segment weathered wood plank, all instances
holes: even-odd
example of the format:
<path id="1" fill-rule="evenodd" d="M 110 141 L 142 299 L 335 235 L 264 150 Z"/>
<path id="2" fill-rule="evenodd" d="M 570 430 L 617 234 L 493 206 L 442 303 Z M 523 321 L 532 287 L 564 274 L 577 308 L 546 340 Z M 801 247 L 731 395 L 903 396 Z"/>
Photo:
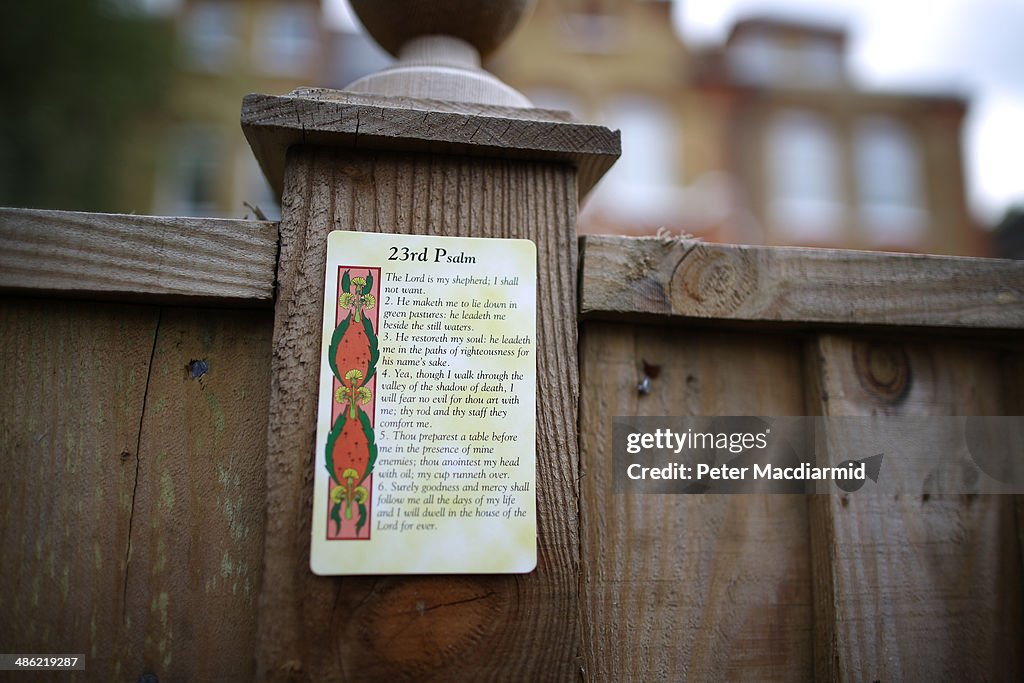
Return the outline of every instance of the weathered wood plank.
<path id="1" fill-rule="evenodd" d="M 242 109 L 242 127 L 255 155 L 272 186 L 280 193 L 283 186 L 285 150 L 294 145 L 340 146 L 365 150 L 399 150 L 494 158 L 543 160 L 563 162 L 577 167 L 578 197 L 584 196 L 617 159 L 621 149 L 619 133 L 600 126 L 573 122 L 562 112 L 365 95 L 330 90 L 305 88 L 284 96 L 252 94 L 245 98 Z"/>
<path id="2" fill-rule="evenodd" d="M 177 218 L 0 208 L 0 289 L 120 299 L 136 299 L 236 305 L 272 305 L 277 251 L 277 224 L 268 222 L 197 218 Z"/>
<path id="3" fill-rule="evenodd" d="M 582 607 L 586 679 L 603 681 L 712 680 L 802 681 L 812 678 L 810 567 L 805 497 L 793 495 L 650 495 L 614 492 L 611 448 L 613 415 L 781 415 L 802 413 L 801 354 L 798 342 L 780 338 L 685 332 L 672 328 L 585 323 L 581 337 L 581 464 Z M 646 396 L 637 393 L 644 361 L 661 369 Z"/>
<path id="4" fill-rule="evenodd" d="M 6 387 L 0 418 L 0 538 L 5 550 L 0 559 L 0 643 L 16 652 L 85 652 L 88 668 L 81 680 L 134 680 L 147 671 L 169 680 L 252 681 L 257 596 L 261 563 L 266 406 L 269 389 L 270 316 L 265 312 L 188 311 L 179 309 L 33 299 L 8 299 L 0 304 L 0 379 Z M 191 360 L 204 360 L 209 371 L 195 380 L 187 368 Z"/>
<path id="5" fill-rule="evenodd" d="M 820 680 L 1020 680 L 1022 625 L 1021 561 L 1013 496 L 889 495 L 859 492 L 853 495 L 814 496 L 810 507 L 816 627 L 815 674 Z M 886 341 L 828 335 L 813 341 L 807 352 L 807 374 L 810 381 L 808 410 L 825 415 L 998 415 L 1001 409 L 999 352 L 954 344 Z M 842 434 L 830 433 L 828 439 L 842 439 Z"/>
<path id="6" fill-rule="evenodd" d="M 158 311 L 150 307 L 104 306 L 7 298 L 0 302 L 0 380 L 5 388 L 0 395 L 0 542 L 0 641 L 8 652 L 58 653 L 81 652 L 88 658 L 88 677 L 115 680 L 114 642 L 130 613 L 124 599 L 125 571 L 138 451 L 138 437 Z M 142 671 L 120 671 L 120 678 L 137 677 Z"/>
<path id="7" fill-rule="evenodd" d="M 270 343 L 273 323 L 269 313 L 166 308 L 161 313 L 142 416 L 125 594 L 130 624 L 118 640 L 119 662 L 129 674 L 139 667 L 165 680 L 252 681 L 256 665 L 252 647 L 256 634 L 258 593 L 262 576 L 264 522 L 266 430 L 270 380 Z"/>
<path id="8" fill-rule="evenodd" d="M 1024 262 L 1018 261 L 817 249 L 719 245 L 684 239 L 585 236 L 581 238 L 581 314 L 585 317 L 681 318 L 720 323 L 782 323 L 801 326 L 825 324 L 1024 329 Z"/>
<path id="9" fill-rule="evenodd" d="M 280 291 L 276 313 L 267 470 L 267 519 L 265 567 L 257 648 L 259 677 L 272 680 L 569 680 L 578 676 L 578 569 L 579 563 L 576 424 L 577 399 L 576 332 L 575 176 L 570 165 L 302 147 L 290 151 L 281 234 Z M 309 570 L 315 420 L 327 234 L 331 229 L 533 239 L 538 250 L 538 376 L 546 389 L 538 415 L 538 567 L 532 574 L 400 577 L 316 577 Z"/>
<path id="10" fill-rule="evenodd" d="M 998 359 L 1002 369 L 1003 387 L 1002 397 L 1003 403 L 1002 415 L 1019 416 L 1024 415 L 1024 352 L 1007 352 Z M 1022 564 L 1024 567 L 1024 495 L 1016 495 L 1016 505 L 1018 534 Z"/>

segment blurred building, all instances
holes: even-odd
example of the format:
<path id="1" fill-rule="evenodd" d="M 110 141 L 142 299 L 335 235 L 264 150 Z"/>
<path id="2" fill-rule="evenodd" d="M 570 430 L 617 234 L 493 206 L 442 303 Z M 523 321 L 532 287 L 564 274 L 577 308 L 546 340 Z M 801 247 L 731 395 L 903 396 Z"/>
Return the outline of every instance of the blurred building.
<path id="1" fill-rule="evenodd" d="M 319 0 L 188 0 L 177 17 L 180 46 L 180 68 L 171 107 L 174 117 L 163 138 L 165 162 L 157 179 L 154 203 L 160 213 L 183 215 L 240 215 L 244 201 L 276 214 L 276 204 L 239 128 L 239 114 L 242 97 L 252 92 L 285 93 L 298 86 L 321 81 L 328 61 Z"/>
<path id="2" fill-rule="evenodd" d="M 937 253 L 988 254 L 988 236 L 973 225 L 966 207 L 960 137 L 966 102 L 955 96 L 862 91 L 849 82 L 846 70 L 846 35 L 841 29 L 761 19 L 740 21 L 722 47 L 698 52 L 683 44 L 675 32 L 668 0 L 540 0 L 534 14 L 486 66 L 541 107 L 570 110 L 580 118 L 623 130 L 623 156 L 591 195 L 580 217 L 580 232 L 651 234 L 662 228 L 715 241 L 904 250 Z M 124 202 L 135 210 L 174 215 L 243 216 L 246 203 L 258 206 L 271 218 L 280 214 L 240 131 L 237 117 L 243 96 L 251 92 L 284 93 L 303 85 L 340 87 L 387 64 L 389 58 L 364 33 L 336 32 L 326 29 L 320 0 L 181 0 L 173 17 L 179 40 L 179 61 L 164 118 L 149 123 L 146 140 L 126 162 Z"/>
<path id="3" fill-rule="evenodd" d="M 736 24 L 723 47 L 701 51 L 688 50 L 673 30 L 670 2 L 662 0 L 540 0 L 536 13 L 491 62 L 490 68 L 541 107 L 568 109 L 583 119 L 622 129 L 624 155 L 592 195 L 581 216 L 580 232 L 650 234 L 663 227 L 716 241 L 863 248 L 978 255 L 989 254 L 988 238 L 972 222 L 966 205 L 960 132 L 967 105 L 959 96 L 863 91 L 849 81 L 846 69 L 846 34 L 842 29 L 767 19 L 749 19 Z"/>
<path id="4" fill-rule="evenodd" d="M 183 0 L 169 20 L 175 23 L 178 44 L 176 68 L 163 115 L 146 130 L 147 145 L 140 145 L 126 167 L 124 203 L 132 207 L 147 207 L 156 214 L 237 217 L 252 213 L 244 204 L 256 206 L 271 216 L 279 216 L 277 206 L 241 132 L 238 119 L 242 98 L 250 92 L 286 93 L 296 87 L 323 82 L 330 59 L 319 0 Z"/>
<path id="5" fill-rule="evenodd" d="M 141 150 L 132 167 L 142 172 L 128 174 L 127 203 L 134 207 L 146 207 L 156 214 L 237 217 L 253 213 L 245 204 L 257 207 L 270 218 L 279 218 L 279 208 L 240 130 L 239 113 L 243 97 L 250 93 L 284 94 L 300 86 L 340 87 L 387 64 L 389 58 L 363 33 L 339 33 L 326 28 L 320 0 L 181 0 L 170 19 L 176 25 L 178 56 L 173 84 L 163 118 L 151 126 L 148 136 L 155 144 Z"/>

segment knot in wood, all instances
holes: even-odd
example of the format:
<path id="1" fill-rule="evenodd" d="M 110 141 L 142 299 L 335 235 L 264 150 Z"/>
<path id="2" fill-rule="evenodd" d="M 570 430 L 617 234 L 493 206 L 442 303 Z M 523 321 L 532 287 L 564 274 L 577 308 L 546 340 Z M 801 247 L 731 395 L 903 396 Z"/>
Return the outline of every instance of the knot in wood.
<path id="1" fill-rule="evenodd" d="M 895 344 L 872 341 L 862 341 L 853 345 L 852 352 L 855 371 L 862 387 L 878 401 L 888 404 L 898 403 L 906 397 L 911 384 L 911 370 L 909 358 L 903 348 Z"/>
<path id="2" fill-rule="evenodd" d="M 360 661 L 355 667 L 367 671 L 366 661 L 376 661 L 374 668 L 386 675 L 403 677 L 422 678 L 439 671 L 466 654 L 469 649 L 482 647 L 504 621 L 508 605 L 507 595 L 498 582 L 468 577 L 424 577 L 396 582 L 359 608 L 348 621 L 357 632 L 343 630 L 338 633 L 341 639 L 358 638 L 363 646 L 354 650 L 350 647 L 342 649 L 361 652 Z"/>
<path id="3" fill-rule="evenodd" d="M 758 280 L 756 264 L 749 251 L 734 249 L 728 251 L 697 244 L 686 253 L 676 268 L 671 284 L 673 312 L 684 315 L 716 316 L 733 313 L 746 301 L 756 289 Z"/>

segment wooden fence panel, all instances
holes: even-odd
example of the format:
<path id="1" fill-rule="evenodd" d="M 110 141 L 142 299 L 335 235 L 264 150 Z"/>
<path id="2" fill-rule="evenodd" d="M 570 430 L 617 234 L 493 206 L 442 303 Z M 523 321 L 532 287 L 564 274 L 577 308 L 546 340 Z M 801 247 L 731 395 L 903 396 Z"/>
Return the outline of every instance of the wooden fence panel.
<path id="1" fill-rule="evenodd" d="M 257 599 L 262 576 L 265 491 L 265 460 L 270 357 L 271 314 L 169 308 L 163 309 L 150 368 L 141 429 L 138 471 L 125 590 L 132 621 L 120 640 L 123 663 L 157 671 L 170 680 L 249 681 L 254 676 Z"/>
<path id="2" fill-rule="evenodd" d="M 710 333 L 652 326 L 593 323 L 584 325 L 581 352 L 581 500 L 583 641 L 588 681 L 723 680 L 806 681 L 812 672 L 810 562 L 805 497 L 798 495 L 650 495 L 613 492 L 611 460 L 611 418 L 616 415 L 800 415 L 804 404 L 800 343 L 783 337 Z M 660 368 L 647 396 L 637 392 L 644 362 Z"/>
<path id="3" fill-rule="evenodd" d="M 581 342 L 581 429 L 584 646 L 593 679 L 707 679 L 763 680 L 784 677 L 826 680 L 1018 680 L 1022 674 L 1022 525 L 1019 496 L 724 496 L 718 497 L 612 494 L 610 419 L 616 415 L 814 414 L 829 415 L 1020 415 L 1023 379 L 1019 330 L 1024 322 L 1024 263 L 856 252 L 709 245 L 681 239 L 588 237 L 582 239 L 581 312 L 585 322 Z M 734 538 L 741 541 L 739 558 L 758 545 L 758 537 L 693 511 L 745 507 L 758 498 L 798 501 L 789 520 L 803 539 L 780 535 L 775 543 L 806 558 L 805 575 L 787 566 L 785 556 L 762 551 L 747 565 L 729 550 Z M 742 570 L 757 557 L 767 575 L 802 577 L 811 587 L 788 603 L 767 579 L 759 586 Z M 771 374 L 755 368 L 769 348 L 804 347 L 803 369 Z M 653 338 L 679 354 L 664 353 L 650 397 L 635 395 L 643 361 L 651 362 Z M 755 609 L 759 595 L 785 612 L 762 637 L 754 619 L 736 618 Z M 770 660 L 751 655 L 750 643 L 768 644 L 788 666 L 768 667 Z M 747 351 L 727 356 L 728 339 L 742 339 Z M 787 519 L 779 510 L 761 512 L 761 536 L 771 516 Z M 708 385 L 720 398 L 710 402 L 699 397 Z M 688 628 L 699 634 L 702 648 L 690 646 Z M 728 601 L 716 598 L 715 587 L 729 586 Z M 655 389 L 674 400 L 651 402 Z M 806 401 L 792 408 L 780 396 Z M 691 564 L 703 554 L 712 565 Z M 716 330 L 739 330 L 731 338 Z M 930 330 L 943 329 L 941 341 Z"/>
<path id="4" fill-rule="evenodd" d="M 565 230 L 541 245 L 541 374 L 558 409 L 543 413 L 539 457 L 540 572 L 526 577 L 312 577 L 307 570 L 311 425 L 293 415 L 309 384 L 299 367 L 276 407 L 278 453 L 266 462 L 273 322 L 269 310 L 207 310 L 7 296 L 0 305 L 0 511 L 0 641 L 8 651 L 85 652 L 89 670 L 71 680 L 133 680 L 149 670 L 169 680 L 252 680 L 257 674 L 259 609 L 274 677 L 414 678 L 450 671 L 483 677 L 574 679 L 580 672 L 563 654 L 578 651 L 586 680 L 1017 680 L 1024 677 L 1024 505 L 1020 496 L 615 495 L 611 467 L 611 419 L 616 415 L 995 415 L 1024 413 L 1024 263 L 704 245 L 678 240 L 584 239 L 578 479 L 574 454 L 572 250 Z M 533 168 L 530 162 L 409 158 L 370 152 L 345 156 L 306 150 L 308 168 L 297 172 L 288 286 L 309 306 L 319 255 L 301 240 L 337 227 L 532 235 L 552 221 L 568 227 L 572 203 L 572 171 Z M 266 305 L 272 293 L 277 226 L 258 224 L 259 240 L 238 242 L 245 254 L 240 283 L 217 286 L 220 261 L 185 267 L 200 289 L 151 278 L 87 277 L 80 287 L 45 258 L 47 212 L 0 210 L 0 237 L 38 254 L 0 275 L 0 288 L 81 296 Z M 178 260 L 189 239 L 227 239 L 219 222 L 188 221 L 184 233 L 148 218 L 74 216 L 56 213 L 52 230 L 71 239 L 102 239 L 106 247 L 80 255 L 98 274 L 140 248 Z M 482 167 L 500 180 L 455 213 L 441 213 L 433 197 L 446 186 L 475 187 Z M 303 365 L 304 329 L 318 312 L 278 310 L 295 330 L 296 346 L 280 343 L 279 365 Z M 645 365 L 659 368 L 646 396 L 636 391 Z M 325 644 L 305 644 L 302 633 L 332 634 Z M 470 670 L 459 664 L 469 651 L 479 651 Z M 123 249 L 106 233 L 126 234 Z M 145 229 L 163 230 L 151 244 Z"/>
<path id="5" fill-rule="evenodd" d="M 814 553 L 816 623 L 816 674 L 820 680 L 1017 680 L 1021 679 L 1022 603 L 1021 580 L 1022 574 L 1014 496 L 993 495 L 932 495 L 923 492 L 907 495 L 813 496 L 810 520 Z M 809 409 L 826 416 L 851 415 L 935 416 L 1004 414 L 999 352 L 977 343 L 879 340 L 825 334 L 811 343 L 808 354 Z M 922 482 L 954 467 L 928 464 L 931 470 L 919 472 Z"/>
<path id="6" fill-rule="evenodd" d="M 999 362 L 1002 368 L 1004 414 L 1020 416 L 1024 414 L 1024 352 L 1008 352 L 1000 355 Z M 1017 518 L 1022 566 L 1024 566 L 1024 495 L 1017 495 L 1016 500 Z"/>
<path id="7" fill-rule="evenodd" d="M 89 678 L 115 674 L 113 645 L 129 613 L 125 600 L 125 560 L 128 550 L 140 426 L 149 365 L 159 314 L 153 307 L 105 306 L 22 299 L 0 301 L 0 427 L 0 597 L 0 639 L 6 652 L 41 653 L 83 652 L 89 660 Z"/>
<path id="8" fill-rule="evenodd" d="M 171 680 L 244 681 L 253 679 L 256 605 L 262 565 L 265 452 L 271 321 L 269 312 L 211 311 L 13 298 L 0 306 L 0 382 L 16 390 L 4 391 L 0 440 L 0 538 L 6 550 L 0 558 L 0 640 L 10 652 L 85 652 L 88 670 L 81 680 L 133 680 L 148 670 Z"/>

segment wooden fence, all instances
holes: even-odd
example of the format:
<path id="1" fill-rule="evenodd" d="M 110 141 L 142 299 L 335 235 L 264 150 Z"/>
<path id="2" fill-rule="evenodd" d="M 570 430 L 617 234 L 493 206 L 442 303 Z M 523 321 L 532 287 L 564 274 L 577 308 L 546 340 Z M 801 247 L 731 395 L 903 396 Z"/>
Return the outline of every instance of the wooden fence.
<path id="1" fill-rule="evenodd" d="M 561 481 L 562 492 L 539 491 L 542 557 L 553 536 L 578 540 L 578 556 L 564 565 L 565 583 L 526 584 L 516 577 L 317 579 L 301 604 L 306 627 L 281 664 L 261 669 L 258 620 L 276 620 L 273 587 L 264 582 L 268 463 L 267 442 L 278 224 L 259 222 L 156 218 L 0 209 L 0 379 L 4 387 L 0 424 L 0 648 L 6 652 L 83 652 L 89 669 L 75 680 L 133 680 L 148 672 L 164 681 L 333 680 L 454 680 L 460 678 L 573 680 L 1021 680 L 1024 633 L 1024 507 L 1012 496 L 615 495 L 611 470 L 611 417 L 618 415 L 1020 415 L 1024 409 L 1024 264 L 1005 261 L 705 244 L 681 239 L 586 237 L 580 239 L 579 446 L 578 481 Z M 519 638 L 513 624 L 539 617 L 566 645 L 544 651 Z M 541 469 L 573 450 L 550 444 L 537 450 Z M 309 524 L 308 495 L 287 514 L 294 525 Z M 292 538 L 293 553 L 308 553 L 308 537 Z M 651 377 L 649 394 L 635 390 L 645 371 Z"/>
<path id="2" fill-rule="evenodd" d="M 596 680 L 1017 680 L 1022 676 L 1021 505 L 1011 496 L 614 495 L 611 488 L 610 419 L 611 415 L 1019 415 L 1024 410 L 1023 263 L 841 251 L 706 245 L 692 242 L 593 237 L 584 239 L 581 296 L 581 508 L 583 651 Z M 660 368 L 647 396 L 633 390 L 645 362 Z"/>

